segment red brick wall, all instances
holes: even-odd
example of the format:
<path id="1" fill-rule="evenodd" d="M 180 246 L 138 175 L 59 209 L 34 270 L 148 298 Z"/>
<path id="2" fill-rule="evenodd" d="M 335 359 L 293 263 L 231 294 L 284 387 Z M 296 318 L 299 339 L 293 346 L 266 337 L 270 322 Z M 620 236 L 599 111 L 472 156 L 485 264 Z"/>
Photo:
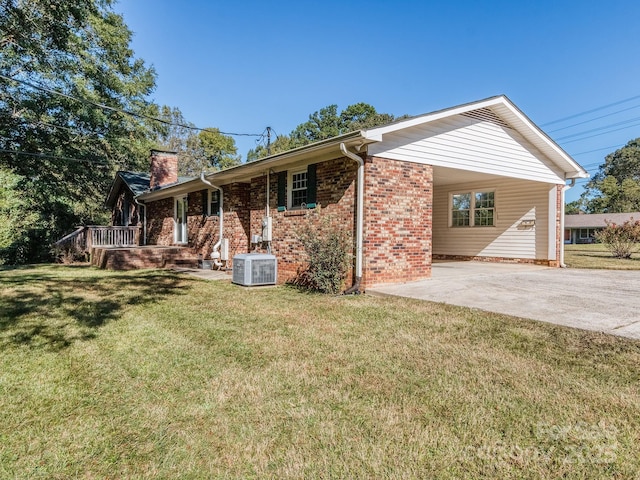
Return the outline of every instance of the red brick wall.
<path id="1" fill-rule="evenodd" d="M 433 187 L 433 171 L 431 166 L 372 157 L 365 163 L 364 244 L 364 283 L 366 287 L 379 284 L 405 282 L 431 277 Z"/>
<path id="2" fill-rule="evenodd" d="M 317 164 L 317 207 L 312 209 L 277 212 L 277 175 L 270 175 L 269 204 L 272 221 L 273 240 L 271 246 L 271 250 L 278 260 L 278 275 L 280 283 L 294 278 L 299 270 L 306 266 L 304 250 L 298 238 L 298 232 L 306 226 L 324 229 L 339 229 L 348 231 L 352 240 L 352 252 L 354 248 L 354 214 L 355 184 L 357 164 L 349 159 L 339 158 Z M 262 220 L 266 213 L 266 175 L 252 179 L 251 186 L 251 204 L 250 235 L 262 235 Z M 351 286 L 353 279 L 350 273 L 347 277 L 345 286 Z"/>
<path id="3" fill-rule="evenodd" d="M 223 187 L 224 195 L 224 238 L 229 239 L 230 260 L 236 253 L 246 253 L 248 249 L 248 241 L 249 215 L 248 208 L 249 184 L 231 184 Z M 187 224 L 188 246 L 192 248 L 194 254 L 203 254 L 207 259 L 219 237 L 219 215 L 203 216 L 203 190 L 188 193 Z M 153 245 L 174 245 L 174 198 L 169 198 L 147 203 L 147 243 Z"/>
<path id="4" fill-rule="evenodd" d="M 410 281 L 430 277 L 431 264 L 432 167 L 373 157 L 368 159 L 365 168 L 365 201 L 363 287 L 386 283 Z M 269 205 L 273 228 L 272 252 L 278 259 L 279 283 L 291 279 L 305 264 L 304 250 L 298 239 L 298 232 L 307 225 L 349 231 L 355 263 L 355 213 L 357 164 L 350 159 L 338 158 L 317 164 L 317 208 L 306 210 L 277 211 L 277 175 L 270 174 Z M 266 203 L 266 174 L 252 179 L 250 183 L 238 183 L 223 186 L 224 192 L 225 237 L 230 240 L 230 256 L 251 251 L 250 235 L 261 235 Z M 202 217 L 202 192 L 198 191 L 188 195 L 188 227 L 189 245 L 194 251 L 208 256 L 218 237 L 218 216 Z M 173 198 L 148 203 L 148 242 L 167 246 L 173 242 Z M 351 270 L 344 286 L 349 287 L 354 280 Z"/>
<path id="5" fill-rule="evenodd" d="M 150 187 L 152 190 L 159 187 L 178 182 L 178 158 L 176 152 L 167 152 L 152 150 L 151 152 L 150 165 Z"/>
<path id="6" fill-rule="evenodd" d="M 560 267 L 561 250 L 563 247 L 563 233 L 561 229 L 562 221 L 562 191 L 565 185 L 557 185 L 556 206 L 556 227 L 555 231 L 556 235 L 556 242 L 555 246 L 556 254 L 556 261 L 550 261 L 550 266 Z"/>
<path id="7" fill-rule="evenodd" d="M 152 245 L 172 245 L 174 242 L 174 198 L 168 198 L 157 201 L 146 203 L 147 213 L 147 244 Z"/>

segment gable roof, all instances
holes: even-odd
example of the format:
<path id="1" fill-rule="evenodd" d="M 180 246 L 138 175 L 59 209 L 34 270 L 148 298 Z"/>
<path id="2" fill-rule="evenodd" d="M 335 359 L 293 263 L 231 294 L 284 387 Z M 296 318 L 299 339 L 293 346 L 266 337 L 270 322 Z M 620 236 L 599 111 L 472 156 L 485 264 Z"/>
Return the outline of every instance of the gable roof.
<path id="1" fill-rule="evenodd" d="M 621 224 L 631 219 L 640 220 L 640 212 L 630 212 L 628 213 L 618 213 L 596 214 L 575 214 L 565 215 L 565 228 L 594 228 L 605 227 L 607 221 L 612 222 L 617 224 Z"/>
<path id="2" fill-rule="evenodd" d="M 111 186 L 110 190 L 105 201 L 105 205 L 110 208 L 112 208 L 123 185 L 132 193 L 134 197 L 140 195 L 149 188 L 150 180 L 149 174 L 136 172 L 118 171 L 116 174 Z"/>
<path id="3" fill-rule="evenodd" d="M 565 179 L 580 178 L 588 178 L 589 174 L 579 164 L 517 108 L 505 95 L 501 95 L 397 121 L 383 126 L 351 132 L 276 154 L 251 162 L 208 174 L 207 179 L 217 185 L 222 185 L 233 182 L 247 181 L 269 170 L 278 171 L 286 170 L 289 166 L 304 162 L 309 163 L 341 157 L 340 144 L 344 143 L 347 148 L 365 151 L 367 145 L 382 142 L 385 135 L 391 133 L 462 114 L 476 118 L 487 119 L 514 129 L 562 171 Z M 196 186 L 200 179 L 194 179 L 190 185 L 183 185 L 143 194 L 142 199 L 147 200 L 159 199 L 172 193 L 178 193 L 190 186 Z"/>
<path id="4" fill-rule="evenodd" d="M 500 95 L 485 99 L 405 119 L 383 126 L 372 128 L 364 132 L 368 138 L 381 138 L 385 134 L 425 124 L 460 114 L 483 120 L 488 120 L 514 129 L 558 166 L 565 174 L 565 179 L 578 178 L 588 178 L 589 174 L 567 153 L 563 149 L 535 124 L 505 95 Z"/>

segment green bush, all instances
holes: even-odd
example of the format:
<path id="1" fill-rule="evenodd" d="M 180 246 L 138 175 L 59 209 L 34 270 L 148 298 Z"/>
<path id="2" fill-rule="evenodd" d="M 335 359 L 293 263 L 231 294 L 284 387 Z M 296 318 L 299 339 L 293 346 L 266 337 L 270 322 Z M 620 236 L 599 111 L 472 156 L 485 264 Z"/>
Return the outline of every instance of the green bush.
<path id="1" fill-rule="evenodd" d="M 638 250 L 638 243 L 640 240 L 640 221 L 634 221 L 632 217 L 630 220 L 626 221 L 622 224 L 617 224 L 612 222 L 606 221 L 607 225 L 604 229 L 594 235 L 598 241 L 605 245 L 615 258 L 629 259 L 634 252 Z"/>
<path id="2" fill-rule="evenodd" d="M 351 256 L 350 252 L 351 246 L 351 240 L 350 235 L 332 226 L 329 221 L 325 220 L 320 227 L 308 225 L 298 232 L 298 237 L 304 248 L 308 262 L 307 268 L 299 272 L 293 282 L 297 286 L 324 293 L 336 294 L 340 291 L 350 265 Z"/>

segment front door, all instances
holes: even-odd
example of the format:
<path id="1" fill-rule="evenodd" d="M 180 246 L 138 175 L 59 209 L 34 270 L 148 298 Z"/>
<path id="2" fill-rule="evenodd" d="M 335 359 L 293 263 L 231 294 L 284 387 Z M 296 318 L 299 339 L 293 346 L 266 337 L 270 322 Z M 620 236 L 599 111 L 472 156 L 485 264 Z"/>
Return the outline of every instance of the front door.
<path id="1" fill-rule="evenodd" d="M 174 238 L 176 244 L 186 244 L 188 240 L 187 233 L 187 197 L 180 197 L 175 199 L 175 227 Z"/>

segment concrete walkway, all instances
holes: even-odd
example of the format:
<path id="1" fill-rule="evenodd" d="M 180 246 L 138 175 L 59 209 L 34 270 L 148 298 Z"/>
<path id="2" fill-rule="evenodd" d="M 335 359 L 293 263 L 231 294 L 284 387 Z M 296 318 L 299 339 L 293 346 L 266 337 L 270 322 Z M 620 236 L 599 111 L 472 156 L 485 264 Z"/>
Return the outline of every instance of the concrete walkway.
<path id="1" fill-rule="evenodd" d="M 366 291 L 370 294 L 394 295 L 475 308 L 577 328 L 604 332 L 629 338 L 640 339 L 640 271 L 558 269 L 530 265 L 500 264 L 477 262 L 443 262 L 433 264 L 432 278 L 428 280 L 378 287 Z"/>

